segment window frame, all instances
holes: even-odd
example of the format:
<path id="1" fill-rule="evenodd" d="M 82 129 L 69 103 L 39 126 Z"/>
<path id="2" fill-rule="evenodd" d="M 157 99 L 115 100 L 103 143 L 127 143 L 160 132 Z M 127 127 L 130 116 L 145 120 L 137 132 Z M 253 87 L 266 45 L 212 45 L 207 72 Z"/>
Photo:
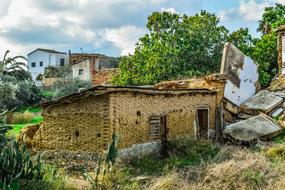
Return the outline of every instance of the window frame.
<path id="1" fill-rule="evenodd" d="M 31 65 L 31 67 L 36 67 L 36 62 L 32 62 Z"/>
<path id="2" fill-rule="evenodd" d="M 43 65 L 43 61 L 40 61 L 40 64 L 39 64 L 41 68 Z"/>
<path id="3" fill-rule="evenodd" d="M 83 76 L 84 71 L 81 67 L 78 71 L 78 75 L 81 76 Z"/>
<path id="4" fill-rule="evenodd" d="M 153 115 L 149 116 L 148 120 L 149 126 L 149 138 L 152 139 L 159 139 L 161 138 L 163 134 L 165 129 L 164 128 L 166 120 L 166 115 L 159 114 L 161 115 Z"/>
<path id="5" fill-rule="evenodd" d="M 64 58 L 60 58 L 60 66 L 65 66 L 65 59 Z"/>

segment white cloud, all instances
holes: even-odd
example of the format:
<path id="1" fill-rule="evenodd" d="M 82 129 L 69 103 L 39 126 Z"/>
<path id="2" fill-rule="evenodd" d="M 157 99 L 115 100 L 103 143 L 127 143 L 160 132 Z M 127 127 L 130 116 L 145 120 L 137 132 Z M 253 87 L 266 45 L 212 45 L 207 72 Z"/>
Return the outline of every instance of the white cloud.
<path id="1" fill-rule="evenodd" d="M 241 1 L 239 9 L 239 13 L 240 13 L 245 21 L 250 21 L 262 19 L 261 18 L 265 7 L 267 7 L 271 5 L 268 1 L 260 2 L 262 3 L 257 3 L 256 0 L 246 0 L 248 1 L 242 0 L 244 1 Z"/>
<path id="2" fill-rule="evenodd" d="M 135 45 L 139 38 L 140 37 L 145 33 L 146 33 L 146 30 L 142 28 L 139 28 L 135 26 L 124 26 L 117 29 L 106 29 L 104 37 L 107 41 L 114 43 L 114 45 L 120 49 L 121 51 L 121 55 L 126 55 L 134 52 Z"/>
<path id="3" fill-rule="evenodd" d="M 162 13 L 164 11 L 172 13 L 177 13 L 176 9 L 172 7 L 168 8 L 161 8 Z"/>
<path id="4" fill-rule="evenodd" d="M 260 2 L 256 0 L 240 0 L 240 3 L 238 8 L 234 9 L 223 10 L 217 13 L 222 22 L 231 21 L 235 19 L 236 20 L 238 20 L 242 19 L 244 21 L 256 21 L 260 20 L 264 12 L 265 7 L 272 6 L 274 6 L 276 2 L 277 3 L 285 3 L 285 0 L 264 0 Z"/>

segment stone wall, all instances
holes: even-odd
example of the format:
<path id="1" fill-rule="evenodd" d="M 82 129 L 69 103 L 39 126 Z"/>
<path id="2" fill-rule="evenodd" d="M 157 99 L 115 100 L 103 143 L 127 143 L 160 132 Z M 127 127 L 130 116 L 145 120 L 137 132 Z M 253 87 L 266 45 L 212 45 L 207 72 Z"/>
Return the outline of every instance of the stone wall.
<path id="1" fill-rule="evenodd" d="M 132 92 L 126 92 L 122 93 L 114 93 L 110 95 L 110 117 L 111 121 L 110 123 L 112 127 L 120 137 L 119 148 L 127 148 L 135 144 L 139 144 L 152 141 L 149 134 L 149 117 L 155 115 L 163 114 L 166 115 L 167 127 L 169 130 L 168 136 L 170 139 L 181 135 L 182 136 L 186 134 L 195 137 L 195 132 L 196 108 L 200 106 L 204 106 L 209 108 L 210 118 L 209 117 L 210 129 L 215 130 L 215 120 L 216 96 L 212 94 L 202 94 L 198 93 L 179 95 L 157 95 L 139 94 Z"/>
<path id="2" fill-rule="evenodd" d="M 93 71 L 92 81 L 93 85 L 102 85 L 107 84 L 111 82 L 112 78 L 113 77 L 118 74 L 119 69 L 105 69 L 103 70 Z"/>
<path id="3" fill-rule="evenodd" d="M 42 81 L 42 85 L 45 87 L 49 87 L 54 85 L 57 81 L 63 82 L 65 80 L 64 77 L 57 77 L 49 78 L 43 77 Z"/>
<path id="4" fill-rule="evenodd" d="M 83 98 L 79 101 L 67 104 L 63 104 L 55 107 L 45 108 L 43 110 L 44 121 L 42 127 L 40 127 L 33 140 L 33 148 L 38 149 L 58 149 L 75 151 L 73 150 L 82 150 L 97 151 L 104 150 L 107 148 L 111 138 L 110 134 L 109 119 L 109 111 L 108 96 L 98 96 L 94 97 Z"/>

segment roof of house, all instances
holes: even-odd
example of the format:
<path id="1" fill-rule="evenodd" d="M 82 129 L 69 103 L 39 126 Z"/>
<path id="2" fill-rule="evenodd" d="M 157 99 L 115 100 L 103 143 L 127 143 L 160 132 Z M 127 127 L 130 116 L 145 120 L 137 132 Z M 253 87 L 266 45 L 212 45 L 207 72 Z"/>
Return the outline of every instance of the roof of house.
<path id="1" fill-rule="evenodd" d="M 71 103 L 75 102 L 80 99 L 83 98 L 87 98 L 91 96 L 100 96 L 106 94 L 112 93 L 131 92 L 146 94 L 153 95 L 157 94 L 158 95 L 173 95 L 194 94 L 198 93 L 205 94 L 216 94 L 217 91 L 213 89 L 162 89 L 158 89 L 153 87 L 145 86 L 147 87 L 129 86 L 95 86 L 95 87 L 76 93 L 62 97 L 56 100 L 50 101 L 42 104 L 42 107 L 53 107 L 57 105 Z"/>
<path id="2" fill-rule="evenodd" d="M 49 53 L 60 54 L 67 54 L 67 53 L 54 50 L 49 49 L 37 48 L 37 49 L 27 54 L 29 55 L 37 51 L 41 51 Z"/>

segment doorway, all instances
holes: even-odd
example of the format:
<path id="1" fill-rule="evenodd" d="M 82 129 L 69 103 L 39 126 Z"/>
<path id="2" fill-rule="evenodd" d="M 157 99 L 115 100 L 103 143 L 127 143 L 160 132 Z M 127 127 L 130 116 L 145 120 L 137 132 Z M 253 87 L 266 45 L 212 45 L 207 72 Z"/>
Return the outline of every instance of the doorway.
<path id="1" fill-rule="evenodd" d="M 197 119 L 196 117 L 197 125 L 197 137 L 201 139 L 208 139 L 209 122 L 209 109 L 207 108 L 197 108 Z"/>

